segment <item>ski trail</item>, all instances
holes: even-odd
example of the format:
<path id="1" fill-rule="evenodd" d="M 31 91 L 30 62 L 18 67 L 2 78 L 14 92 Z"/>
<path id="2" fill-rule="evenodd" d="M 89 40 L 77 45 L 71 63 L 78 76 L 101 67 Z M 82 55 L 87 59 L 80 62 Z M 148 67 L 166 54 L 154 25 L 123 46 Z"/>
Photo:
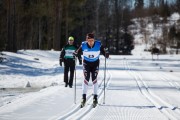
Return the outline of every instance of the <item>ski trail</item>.
<path id="1" fill-rule="evenodd" d="M 171 78 L 164 73 L 159 73 L 158 76 L 163 80 L 167 82 L 173 87 L 176 88 L 180 93 L 180 85 L 178 84 L 176 83 L 178 82 L 176 82 L 170 79 L 173 79 Z"/>
<path id="2" fill-rule="evenodd" d="M 125 120 L 138 119 L 138 120 L 142 119 L 142 120 L 146 117 L 150 119 L 160 119 L 167 120 L 165 119 L 167 118 L 162 115 L 157 116 L 153 116 L 150 114 L 149 113 L 159 114 L 159 112 L 152 104 L 148 104 L 147 100 L 141 97 L 144 97 L 137 91 L 132 90 L 130 89 L 134 89 L 135 86 L 137 89 L 138 85 L 137 87 L 134 81 L 130 76 L 130 80 L 134 83 L 130 85 L 135 85 L 128 88 L 129 87 L 121 83 L 122 81 L 118 79 L 116 80 L 116 78 L 119 78 L 118 74 L 112 74 L 113 77 L 111 79 L 109 83 L 108 81 L 107 92 L 108 96 L 107 100 L 108 100 L 106 104 L 100 104 L 97 109 L 92 110 L 87 116 L 88 117 L 83 118 L 83 120 L 102 119 L 102 120 L 111 119 Z M 137 101 L 139 100 L 143 102 L 143 104 L 139 103 L 141 104 L 134 103 L 128 104 L 128 102 L 119 100 L 115 100 L 116 98 L 114 97 L 121 95 L 126 94 L 126 92 L 129 96 L 131 92 L 135 98 L 136 95 L 140 95 Z M 123 73 L 127 72 L 122 69 L 119 69 L 122 70 Z M 134 98 L 132 97 L 126 97 L 129 98 Z M 120 67 L 121 68 L 119 65 L 118 68 Z M 113 73 L 113 71 L 110 72 Z M 143 115 L 141 114 L 142 112 L 143 114 Z M 113 81 L 114 79 L 115 81 Z M 128 73 L 127 74 L 128 76 Z M 122 79 L 123 81 L 123 78 Z M 125 83 L 125 80 L 124 81 Z M 131 88 L 132 87 L 134 88 Z"/>
<path id="3" fill-rule="evenodd" d="M 86 118 L 87 114 L 91 113 L 91 111 L 95 110 L 98 107 L 99 103 L 96 107 L 96 108 L 93 108 L 92 105 L 93 97 L 94 96 L 90 95 L 87 97 L 86 104 L 83 108 L 80 108 L 80 102 L 76 107 L 66 114 L 62 116 L 57 118 L 57 120 L 63 120 L 78 119 L 78 120 L 81 119 Z M 104 83 L 103 85 L 104 79 L 102 79 L 99 84 L 98 97 L 98 101 L 101 101 L 102 97 L 103 99 Z M 109 81 L 111 77 L 111 76 L 108 71 L 108 68 L 107 71 L 108 75 L 109 73 L 108 77 L 107 75 L 105 76 L 109 78 L 105 78 L 107 79 L 105 86 L 105 88 L 106 88 Z M 108 66 L 108 59 L 107 61 L 107 68 Z"/>
<path id="4" fill-rule="evenodd" d="M 158 110 L 170 119 L 174 120 L 178 120 L 178 118 L 180 118 L 179 114 L 177 113 L 179 113 L 179 109 L 175 109 L 178 107 L 172 105 L 167 102 L 163 100 L 149 89 L 149 87 L 143 79 L 141 74 L 137 72 L 132 70 L 130 65 L 126 59 L 124 62 L 124 64 L 126 69 L 133 77 L 134 75 L 135 81 L 136 79 L 137 84 L 139 87 L 139 89 L 144 96 L 148 99 L 155 105 Z"/>

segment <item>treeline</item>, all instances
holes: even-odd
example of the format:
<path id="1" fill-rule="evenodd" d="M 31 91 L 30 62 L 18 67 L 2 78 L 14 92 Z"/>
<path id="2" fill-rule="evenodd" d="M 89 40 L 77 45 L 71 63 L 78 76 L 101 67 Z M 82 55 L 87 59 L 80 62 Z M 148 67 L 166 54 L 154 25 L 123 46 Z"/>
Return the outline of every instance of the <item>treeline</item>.
<path id="1" fill-rule="evenodd" d="M 0 51 L 4 50 L 9 51 L 15 52 L 20 49 L 43 49 L 47 50 L 51 49 L 60 50 L 64 44 L 66 44 L 68 36 L 73 35 L 77 43 L 78 44 L 85 39 L 86 33 L 90 32 L 94 32 L 97 39 L 99 39 L 103 42 L 105 46 L 109 48 L 111 53 L 118 54 L 123 50 L 122 46 L 127 46 L 129 52 L 124 52 L 130 54 L 130 52 L 133 48 L 133 36 L 129 33 L 128 26 L 132 24 L 131 19 L 136 17 L 153 16 L 158 15 L 164 17 L 168 17 L 171 13 L 180 11 L 179 8 L 180 4 L 179 0 L 175 1 L 171 4 L 163 0 L 150 0 L 148 6 L 145 6 L 144 0 L 0 0 Z"/>

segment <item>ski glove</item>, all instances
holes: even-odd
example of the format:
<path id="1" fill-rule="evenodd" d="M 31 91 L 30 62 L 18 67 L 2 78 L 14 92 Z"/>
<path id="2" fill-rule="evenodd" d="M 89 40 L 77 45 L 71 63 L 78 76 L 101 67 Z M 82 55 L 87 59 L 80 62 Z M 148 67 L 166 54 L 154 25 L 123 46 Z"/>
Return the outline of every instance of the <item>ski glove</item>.
<path id="1" fill-rule="evenodd" d="M 105 57 L 108 58 L 109 58 L 109 52 L 106 52 Z"/>
<path id="2" fill-rule="evenodd" d="M 59 62 L 60 66 L 62 66 L 62 64 L 63 60 L 61 58 Z"/>

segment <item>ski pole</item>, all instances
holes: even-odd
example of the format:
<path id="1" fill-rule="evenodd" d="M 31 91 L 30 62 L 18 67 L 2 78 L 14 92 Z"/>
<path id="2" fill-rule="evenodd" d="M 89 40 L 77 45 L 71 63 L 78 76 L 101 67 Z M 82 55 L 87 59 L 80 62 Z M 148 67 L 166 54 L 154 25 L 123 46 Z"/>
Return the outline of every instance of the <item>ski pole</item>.
<path id="1" fill-rule="evenodd" d="M 105 51 L 105 61 L 104 74 L 104 95 L 103 104 L 105 104 L 105 86 L 106 74 L 106 48 Z"/>
<path id="2" fill-rule="evenodd" d="M 74 104 L 76 104 L 76 60 L 77 62 L 76 58 L 77 59 L 74 55 L 75 60 L 75 64 L 74 77 L 74 87 L 75 85 L 74 90 Z"/>

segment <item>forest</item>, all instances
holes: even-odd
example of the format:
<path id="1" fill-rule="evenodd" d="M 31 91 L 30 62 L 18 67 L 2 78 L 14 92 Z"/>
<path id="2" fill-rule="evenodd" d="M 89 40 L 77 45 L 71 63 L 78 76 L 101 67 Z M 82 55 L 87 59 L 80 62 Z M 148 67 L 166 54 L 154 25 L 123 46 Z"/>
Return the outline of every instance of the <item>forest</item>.
<path id="1" fill-rule="evenodd" d="M 76 44 L 80 45 L 79 44 L 86 39 L 85 38 L 86 34 L 91 32 L 95 34 L 96 39 L 101 40 L 105 47 L 109 48 L 110 54 L 130 54 L 132 49 L 134 48 L 133 36 L 130 31 L 130 25 L 134 24 L 132 19 L 139 18 L 150 17 L 152 22 L 155 24 L 160 23 L 160 22 L 165 24 L 168 22 L 168 18 L 172 13 L 176 12 L 180 13 L 180 0 L 175 0 L 170 2 L 167 0 L 100 0 L 0 0 L 0 51 L 6 51 L 17 52 L 17 50 L 23 49 L 60 50 L 67 42 L 68 36 L 74 36 Z M 168 34 L 168 38 L 162 38 L 166 41 L 160 41 L 163 43 L 168 43 L 167 41 L 171 39 L 177 39 L 175 47 L 180 47 L 180 28 L 175 25 L 170 28 L 164 30 L 163 34 Z M 157 16 L 165 18 L 163 20 L 159 20 Z M 145 25 L 145 22 L 141 23 Z"/>

